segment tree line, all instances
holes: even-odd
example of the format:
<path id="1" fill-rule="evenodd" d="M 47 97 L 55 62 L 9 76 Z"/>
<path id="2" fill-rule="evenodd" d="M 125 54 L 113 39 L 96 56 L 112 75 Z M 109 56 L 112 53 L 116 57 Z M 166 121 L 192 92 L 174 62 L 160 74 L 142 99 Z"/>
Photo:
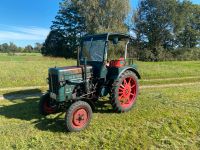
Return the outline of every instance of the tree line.
<path id="1" fill-rule="evenodd" d="M 196 5 L 191 2 L 187 0 L 180 1 L 174 0 L 144 0 L 141 1 L 137 10 L 133 18 L 134 22 L 133 28 L 135 28 L 137 32 L 136 33 L 136 44 L 139 51 L 138 54 L 138 58 L 141 60 L 155 61 L 160 60 L 169 60 L 173 59 L 184 60 L 195 60 L 200 59 L 200 49 L 198 48 L 200 45 L 200 5 Z"/>
<path id="2" fill-rule="evenodd" d="M 81 37 L 86 34 L 92 34 L 110 32 L 120 32 L 131 33 L 135 38 L 130 48 L 133 52 L 133 56 L 139 60 L 148 61 L 152 61 L 182 59 L 180 60 L 191 59 L 200 59 L 200 5 L 194 4 L 187 0 L 180 1 L 178 0 L 140 0 L 138 6 L 131 14 L 130 4 L 129 0 L 63 0 L 61 1 L 59 10 L 52 24 L 50 33 L 46 39 L 41 50 L 42 54 L 46 56 L 59 56 L 68 58 L 72 58 L 76 57 L 77 49 Z"/>
<path id="3" fill-rule="evenodd" d="M 0 53 L 39 53 L 41 52 L 42 44 L 40 43 L 35 43 L 35 44 L 34 46 L 30 45 L 28 45 L 24 47 L 20 47 L 16 45 L 12 42 L 8 43 L 10 44 L 6 43 L 0 44 Z"/>

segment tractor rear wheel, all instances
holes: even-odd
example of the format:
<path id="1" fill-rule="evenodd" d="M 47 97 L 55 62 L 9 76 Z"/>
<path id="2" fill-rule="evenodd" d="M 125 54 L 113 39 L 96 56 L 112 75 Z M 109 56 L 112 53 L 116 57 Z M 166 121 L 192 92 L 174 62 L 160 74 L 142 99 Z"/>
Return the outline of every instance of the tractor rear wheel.
<path id="1" fill-rule="evenodd" d="M 55 113 L 57 112 L 57 106 L 51 102 L 51 99 L 49 93 L 45 93 L 47 94 L 42 95 L 39 102 L 39 111 L 41 115 L 46 115 L 44 116 Z"/>
<path id="2" fill-rule="evenodd" d="M 69 108 L 66 113 L 65 119 L 66 125 L 66 129 L 71 132 L 75 132 L 80 131 L 86 128 L 89 124 L 91 120 L 92 116 L 92 110 L 90 106 L 87 102 L 82 101 L 78 101 L 74 103 L 69 107 Z"/>
<path id="3" fill-rule="evenodd" d="M 118 112 L 126 112 L 130 110 L 132 108 L 136 101 L 138 94 L 138 79 L 134 72 L 128 70 L 123 73 L 120 76 L 117 80 L 115 80 L 112 86 L 111 95 L 110 99 L 114 110 L 115 110 Z"/>

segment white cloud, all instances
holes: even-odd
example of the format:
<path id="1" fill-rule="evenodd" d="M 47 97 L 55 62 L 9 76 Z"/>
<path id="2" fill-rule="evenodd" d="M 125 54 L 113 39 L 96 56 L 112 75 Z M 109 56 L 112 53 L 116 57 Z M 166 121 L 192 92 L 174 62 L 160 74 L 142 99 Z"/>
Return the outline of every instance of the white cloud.
<path id="1" fill-rule="evenodd" d="M 20 26 L 14 26 L 0 25 L 0 41 L 10 41 L 23 40 L 30 41 L 28 40 L 33 40 L 38 41 L 45 40 L 45 39 L 48 34 L 50 30 L 45 28 L 38 27 L 32 26 L 28 26 L 24 27 Z"/>

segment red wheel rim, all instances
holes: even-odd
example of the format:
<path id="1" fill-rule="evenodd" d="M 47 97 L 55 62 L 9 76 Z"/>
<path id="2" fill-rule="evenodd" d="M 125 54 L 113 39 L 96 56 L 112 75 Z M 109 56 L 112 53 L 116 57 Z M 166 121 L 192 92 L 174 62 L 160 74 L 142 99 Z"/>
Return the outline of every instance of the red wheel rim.
<path id="1" fill-rule="evenodd" d="M 48 105 L 50 104 L 46 101 L 44 104 L 44 108 L 45 112 L 49 114 L 54 113 L 55 109 Z"/>
<path id="2" fill-rule="evenodd" d="M 124 79 L 120 85 L 119 89 L 118 90 L 118 99 L 120 103 L 121 107 L 126 108 L 130 107 L 135 101 L 136 100 L 137 90 L 137 84 L 136 80 L 132 77 L 128 77 Z"/>
<path id="3" fill-rule="evenodd" d="M 89 116 L 87 110 L 84 108 L 80 108 L 78 109 L 73 113 L 72 124 L 74 128 L 80 128 L 84 127 L 87 122 L 88 122 Z"/>

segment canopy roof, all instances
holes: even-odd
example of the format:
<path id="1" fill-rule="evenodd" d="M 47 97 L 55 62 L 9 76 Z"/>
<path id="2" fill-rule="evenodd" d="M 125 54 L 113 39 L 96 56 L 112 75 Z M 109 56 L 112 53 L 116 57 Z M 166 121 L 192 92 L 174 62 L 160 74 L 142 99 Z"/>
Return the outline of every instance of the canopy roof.
<path id="1" fill-rule="evenodd" d="M 82 39 L 87 40 L 88 38 L 88 40 L 92 38 L 101 39 L 102 39 L 102 38 L 107 40 L 111 40 L 117 37 L 118 37 L 119 40 L 124 39 L 132 39 L 134 38 L 129 35 L 130 34 L 120 33 L 104 33 L 102 34 L 97 34 L 91 35 L 87 35 Z"/>

